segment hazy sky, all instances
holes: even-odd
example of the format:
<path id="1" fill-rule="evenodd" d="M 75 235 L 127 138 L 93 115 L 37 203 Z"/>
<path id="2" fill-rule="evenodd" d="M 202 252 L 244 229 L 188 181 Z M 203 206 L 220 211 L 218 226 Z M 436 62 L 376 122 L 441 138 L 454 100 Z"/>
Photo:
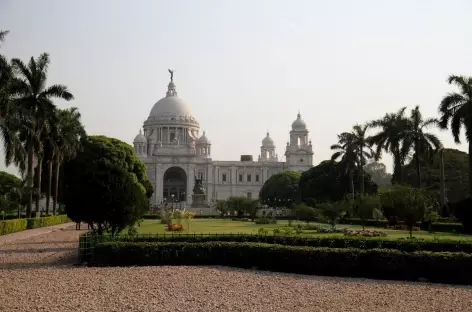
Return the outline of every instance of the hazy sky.
<path id="1" fill-rule="evenodd" d="M 0 52 L 10 58 L 17 57 L 26 60 L 43 52 L 50 52 L 51 62 L 48 82 L 66 84 L 75 96 L 74 102 L 58 102 L 59 107 L 78 106 L 88 133 L 112 136 L 131 143 L 148 115 L 154 103 L 164 96 L 169 79 L 168 68 L 176 69 L 174 79 L 180 97 L 191 105 L 195 116 L 212 142 L 212 155 L 214 160 L 237 160 L 240 154 L 253 154 L 256 160 L 262 140 L 268 128 L 277 146 L 278 155 L 283 155 L 291 124 L 299 109 L 311 132 L 315 164 L 331 156 L 330 145 L 336 142 L 338 133 L 350 130 L 353 125 L 376 118 L 405 106 L 412 108 L 418 104 L 426 117 L 436 116 L 438 105 L 444 95 L 454 89 L 445 82 L 449 74 L 472 75 L 472 0 L 338 1 L 215 0 L 137 1 L 35 1 L 1 0 L 0 5 L 0 29 L 11 30 Z M 455 145 L 449 132 L 441 132 L 440 136 L 446 146 L 466 151 L 467 144 Z M 386 156 L 383 160 L 391 170 L 391 158 Z M 2 153 L 0 170 L 5 169 Z"/>

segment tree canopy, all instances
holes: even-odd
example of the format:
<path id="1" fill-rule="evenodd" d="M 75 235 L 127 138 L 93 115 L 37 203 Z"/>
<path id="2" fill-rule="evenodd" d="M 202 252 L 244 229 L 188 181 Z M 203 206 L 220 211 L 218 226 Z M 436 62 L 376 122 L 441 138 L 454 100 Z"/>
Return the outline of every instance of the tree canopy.
<path id="1" fill-rule="evenodd" d="M 444 163 L 445 183 L 446 197 L 448 201 L 453 203 L 461 200 L 469 196 L 468 189 L 469 180 L 468 173 L 468 154 L 464 152 L 454 149 L 444 149 L 443 155 Z M 436 154 L 430 162 L 420 161 L 421 174 L 423 186 L 426 190 L 431 191 L 439 197 L 440 187 L 440 155 Z M 403 167 L 405 182 L 411 185 L 415 185 L 417 177 L 416 172 L 416 167 L 415 160 Z"/>
<path id="2" fill-rule="evenodd" d="M 364 169 L 366 173 L 368 173 L 371 177 L 374 182 L 380 187 L 381 186 L 391 185 L 391 183 L 392 175 L 386 171 L 386 167 L 385 164 L 373 161 L 367 164 Z"/>
<path id="3" fill-rule="evenodd" d="M 145 166 L 137 157 L 131 146 L 119 140 L 102 136 L 90 136 L 82 142 L 83 149 L 77 153 L 75 158 L 65 163 L 64 168 L 64 200 L 66 212 L 72 220 L 86 222 L 99 232 L 106 231 L 117 232 L 129 225 L 133 225 L 148 208 L 148 196 L 152 195 L 152 184 L 147 180 Z"/>
<path id="4" fill-rule="evenodd" d="M 349 188 L 350 182 L 349 176 L 346 172 L 342 164 L 331 160 L 326 160 L 304 172 L 302 174 L 300 178 L 300 189 L 302 200 L 314 199 L 318 202 L 334 201 L 338 201 L 344 198 L 349 193 L 350 187 Z M 372 180 L 370 175 L 364 172 L 365 194 L 375 194 L 377 191 L 377 186 Z M 354 183 L 354 189 L 356 193 L 359 193 L 360 189 L 359 181 L 355 180 Z M 354 168 L 354 174 L 356 177 L 359 173 L 358 168 Z"/>
<path id="5" fill-rule="evenodd" d="M 296 171 L 285 170 L 285 171 L 280 172 L 273 175 L 266 181 L 260 191 L 259 196 L 262 203 L 272 207 L 279 207 L 283 206 L 288 207 L 292 204 L 300 201 L 300 192 L 299 185 L 301 174 L 300 172 Z"/>

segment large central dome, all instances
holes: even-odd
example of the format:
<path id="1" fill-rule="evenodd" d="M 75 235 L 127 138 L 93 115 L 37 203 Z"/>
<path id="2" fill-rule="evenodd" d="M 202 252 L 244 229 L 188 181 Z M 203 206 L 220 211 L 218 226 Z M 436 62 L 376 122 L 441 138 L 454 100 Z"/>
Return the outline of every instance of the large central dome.
<path id="1" fill-rule="evenodd" d="M 192 118 L 193 120 L 193 115 L 190 106 L 177 96 L 177 93 L 175 89 L 175 84 L 171 81 L 168 86 L 168 90 L 166 96 L 155 103 L 150 113 L 149 117 L 173 117 L 177 118 L 182 117 Z"/>

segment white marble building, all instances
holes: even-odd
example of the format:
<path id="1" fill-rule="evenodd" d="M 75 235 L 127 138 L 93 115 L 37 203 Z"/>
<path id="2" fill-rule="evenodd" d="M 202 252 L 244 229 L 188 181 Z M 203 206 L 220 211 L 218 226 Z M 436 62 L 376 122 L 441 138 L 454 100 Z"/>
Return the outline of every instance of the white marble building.
<path id="1" fill-rule="evenodd" d="M 259 157 L 256 161 L 251 160 L 241 161 L 216 161 L 211 158 L 212 146 L 204 131 L 200 136 L 200 126 L 197 120 L 193 117 L 191 109 L 177 94 L 176 88 L 171 72 L 171 80 L 165 97 L 159 100 L 153 107 L 148 118 L 133 143 L 136 153 L 146 165 L 148 177 L 153 184 L 155 190 L 152 200 L 152 205 L 156 205 L 171 199 L 182 204 L 192 204 L 192 192 L 196 177 L 203 179 L 203 185 L 206 191 L 206 202 L 210 203 L 218 199 L 226 199 L 231 196 L 246 196 L 252 198 L 258 198 L 259 191 L 263 184 L 271 175 L 286 169 L 304 171 L 313 166 L 313 151 L 308 129 L 299 112 L 290 132 L 290 140 L 287 144 L 285 154 L 286 162 L 279 161 L 275 149 L 275 145 L 268 132 L 263 139 Z"/>

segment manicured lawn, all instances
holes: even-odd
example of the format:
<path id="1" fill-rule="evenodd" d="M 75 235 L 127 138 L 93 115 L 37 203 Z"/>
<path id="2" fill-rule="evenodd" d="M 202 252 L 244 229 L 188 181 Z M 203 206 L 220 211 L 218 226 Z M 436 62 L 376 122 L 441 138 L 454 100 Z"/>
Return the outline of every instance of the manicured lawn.
<path id="1" fill-rule="evenodd" d="M 253 222 L 237 221 L 233 221 L 225 219 L 195 219 L 190 222 L 190 230 L 187 232 L 187 224 L 185 220 L 181 221 L 185 229 L 182 233 L 203 233 L 207 234 L 226 233 L 256 234 L 260 228 L 268 229 L 270 234 L 272 229 L 284 227 L 288 227 L 288 221 L 283 220 L 279 220 L 277 224 L 272 224 L 258 225 Z M 414 231 L 413 236 L 417 238 L 428 239 L 437 239 L 464 240 L 472 241 L 472 235 L 466 235 L 447 233 L 429 233 L 425 231 Z M 160 220 L 144 220 L 138 229 L 138 233 L 143 234 L 171 234 L 172 232 L 167 231 L 167 225 L 160 223 Z M 409 237 L 408 231 L 395 230 L 367 227 L 365 229 L 374 229 L 387 232 L 387 239 L 396 239 Z M 343 236 L 343 233 L 319 233 L 315 231 L 304 231 L 303 236 Z M 363 227 L 356 225 L 345 225 L 341 224 L 336 227 L 342 228 L 361 229 Z M 304 223 L 293 222 L 292 225 Z M 327 226 L 325 223 L 321 225 Z"/>

